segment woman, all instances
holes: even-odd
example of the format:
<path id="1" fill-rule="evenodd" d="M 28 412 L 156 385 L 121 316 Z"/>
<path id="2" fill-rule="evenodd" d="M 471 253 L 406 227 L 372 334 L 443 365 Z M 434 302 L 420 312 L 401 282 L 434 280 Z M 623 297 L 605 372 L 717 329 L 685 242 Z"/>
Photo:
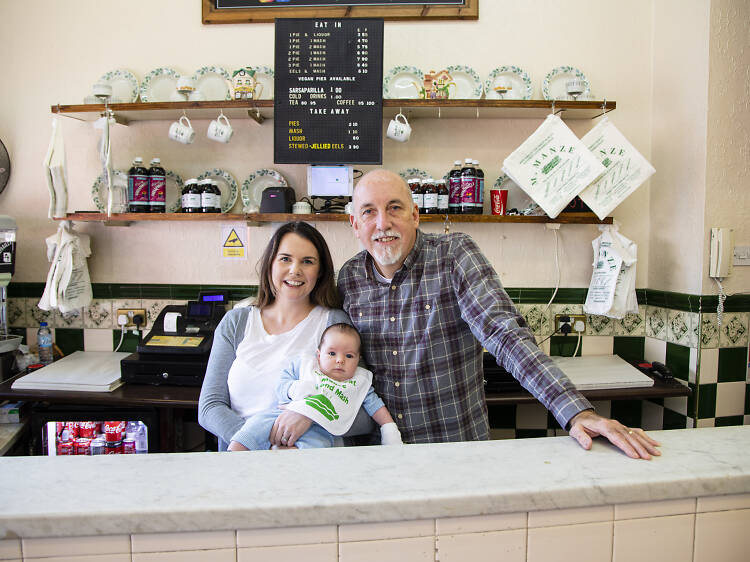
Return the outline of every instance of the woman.
<path id="1" fill-rule="evenodd" d="M 327 326 L 340 322 L 350 323 L 346 314 L 338 309 L 339 299 L 335 286 L 332 260 L 325 240 L 315 228 L 304 222 L 291 222 L 281 226 L 268 243 L 260 262 L 258 295 L 254 306 L 234 309 L 226 314 L 217 328 L 199 400 L 199 424 L 219 438 L 219 450 L 225 450 L 228 443 L 247 417 L 277 407 L 274 390 L 284 368 L 292 357 L 314 353 L 321 335 Z M 297 438 L 311 426 L 311 420 L 291 411 L 280 415 L 271 432 L 270 443 L 282 447 L 292 447 Z"/>

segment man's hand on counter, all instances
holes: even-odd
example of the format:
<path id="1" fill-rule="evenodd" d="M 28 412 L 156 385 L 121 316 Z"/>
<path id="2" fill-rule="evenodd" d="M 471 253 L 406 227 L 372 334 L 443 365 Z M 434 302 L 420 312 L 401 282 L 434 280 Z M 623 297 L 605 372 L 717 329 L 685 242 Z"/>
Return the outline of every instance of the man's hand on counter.
<path id="1" fill-rule="evenodd" d="M 606 438 L 630 457 L 650 460 L 652 455 L 657 456 L 662 455 L 656 447 L 661 444 L 652 439 L 641 428 L 628 428 L 616 420 L 602 417 L 591 410 L 585 410 L 573 417 L 570 423 L 569 435 L 575 438 L 582 447 L 587 450 L 591 449 L 593 437 L 602 436 Z"/>

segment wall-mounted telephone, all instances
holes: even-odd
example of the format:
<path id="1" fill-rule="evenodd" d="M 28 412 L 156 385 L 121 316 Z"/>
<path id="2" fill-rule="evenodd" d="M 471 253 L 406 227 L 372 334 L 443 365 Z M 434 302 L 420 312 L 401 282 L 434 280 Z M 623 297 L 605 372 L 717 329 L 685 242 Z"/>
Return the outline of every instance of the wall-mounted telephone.
<path id="1" fill-rule="evenodd" d="M 711 228 L 709 276 L 712 278 L 723 278 L 729 276 L 732 270 L 733 256 L 733 230 L 729 228 Z"/>

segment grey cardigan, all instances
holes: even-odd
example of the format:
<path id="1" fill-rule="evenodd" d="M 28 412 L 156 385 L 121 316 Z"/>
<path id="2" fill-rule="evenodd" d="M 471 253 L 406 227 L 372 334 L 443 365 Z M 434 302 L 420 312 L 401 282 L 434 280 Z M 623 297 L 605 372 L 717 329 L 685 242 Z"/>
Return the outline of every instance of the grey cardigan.
<path id="1" fill-rule="evenodd" d="M 236 357 L 237 348 L 244 338 L 245 330 L 251 307 L 232 309 L 226 314 L 217 327 L 199 399 L 198 421 L 203 428 L 217 436 L 220 451 L 226 450 L 227 445 L 231 438 L 244 424 L 244 419 L 231 409 L 230 397 L 227 383 L 229 371 Z M 374 426 L 371 418 L 361 409 L 348 435 L 355 435 L 370 432 Z M 348 315 L 342 310 L 334 309 L 329 312 L 327 325 L 343 322 L 351 325 Z"/>

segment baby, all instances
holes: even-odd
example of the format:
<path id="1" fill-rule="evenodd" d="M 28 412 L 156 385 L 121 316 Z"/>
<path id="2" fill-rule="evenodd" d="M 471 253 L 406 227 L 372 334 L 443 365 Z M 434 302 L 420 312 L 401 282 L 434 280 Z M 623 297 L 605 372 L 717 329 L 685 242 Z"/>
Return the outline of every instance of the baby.
<path id="1" fill-rule="evenodd" d="M 382 445 L 402 444 L 400 432 L 383 402 L 372 389 L 372 373 L 359 366 L 361 340 L 356 328 L 348 324 L 340 323 L 329 326 L 322 334 L 315 357 L 295 359 L 282 375 L 277 386 L 276 393 L 280 404 L 285 404 L 285 408 L 302 414 L 313 420 L 312 426 L 292 444 L 298 448 L 316 448 L 333 447 L 335 436 L 343 435 L 349 430 L 361 405 L 380 427 Z M 229 451 L 265 450 L 270 448 L 269 434 L 281 410 L 275 409 L 248 418 L 242 428 L 235 433 L 228 447 Z"/>

